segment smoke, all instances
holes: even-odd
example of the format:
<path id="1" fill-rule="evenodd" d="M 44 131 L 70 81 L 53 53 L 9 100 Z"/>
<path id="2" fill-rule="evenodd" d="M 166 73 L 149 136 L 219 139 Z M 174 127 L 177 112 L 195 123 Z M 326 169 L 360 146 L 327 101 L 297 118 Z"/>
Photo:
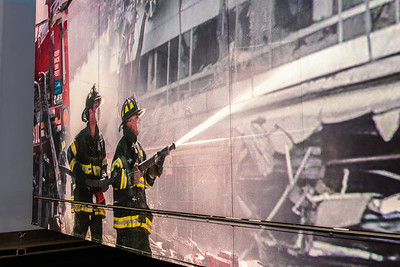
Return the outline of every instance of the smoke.
<path id="1" fill-rule="evenodd" d="M 121 83 L 119 74 L 121 65 L 119 61 L 121 51 L 120 46 L 120 42 L 113 41 L 110 35 L 111 29 L 116 26 L 112 23 L 115 19 L 105 20 L 101 20 L 98 11 L 100 4 L 96 1 L 77 1 L 72 4 L 69 9 L 68 22 L 68 42 L 70 67 L 69 71 L 70 75 L 70 120 L 71 118 L 70 137 L 73 138 L 77 133 L 87 125 L 81 119 L 81 115 L 85 105 L 85 99 L 94 83 L 103 99 L 101 110 L 101 117 L 98 126 L 105 140 L 107 152 L 114 152 L 116 146 L 120 137 L 118 129 L 121 120 L 120 115 L 120 106 L 125 96 L 118 87 Z M 110 4 L 113 8 L 109 8 L 108 16 L 118 16 L 113 11 L 116 7 Z M 82 27 L 82 19 L 85 23 L 85 27 Z"/>
<path id="2" fill-rule="evenodd" d="M 71 78 L 70 83 L 70 109 L 71 125 L 70 132 L 72 136 L 75 136 L 81 129 L 85 127 L 85 123 L 81 121 L 81 115 L 84 108 L 85 104 L 86 97 L 90 90 L 93 85 L 98 82 L 97 72 L 97 68 L 94 60 L 87 60 L 89 61 L 86 64 L 82 66 L 80 70 Z M 87 56 L 90 59 L 94 57 L 95 51 L 93 51 Z M 102 113 L 106 113 L 103 110 Z"/>
<path id="3" fill-rule="evenodd" d="M 106 142 L 106 151 L 110 152 L 114 150 L 120 137 L 119 135 L 118 128 L 120 121 L 119 113 L 117 88 L 113 88 L 112 84 L 117 84 L 115 76 L 105 73 L 100 73 L 101 77 L 99 82 L 97 67 L 97 53 L 96 48 L 88 54 L 88 60 L 86 64 L 85 63 L 71 80 L 70 84 L 71 128 L 70 132 L 73 138 L 76 134 L 87 125 L 81 121 L 81 115 L 85 105 L 86 97 L 90 90 L 90 89 L 94 83 L 103 99 L 102 105 L 100 106 L 101 112 L 101 118 L 98 124 L 98 126 Z"/>
<path id="4" fill-rule="evenodd" d="M 118 142 L 120 138 L 120 134 L 118 130 L 119 125 L 121 121 L 120 114 L 119 99 L 116 90 L 118 89 L 114 87 L 113 88 L 112 84 L 117 84 L 116 78 L 111 75 L 107 76 L 109 77 L 102 76 L 102 82 L 99 86 L 99 91 L 102 96 L 104 101 L 101 107 L 102 111 L 102 117 L 99 123 L 99 127 L 102 132 L 105 139 L 106 145 L 106 151 L 110 152 L 114 151 Z"/>

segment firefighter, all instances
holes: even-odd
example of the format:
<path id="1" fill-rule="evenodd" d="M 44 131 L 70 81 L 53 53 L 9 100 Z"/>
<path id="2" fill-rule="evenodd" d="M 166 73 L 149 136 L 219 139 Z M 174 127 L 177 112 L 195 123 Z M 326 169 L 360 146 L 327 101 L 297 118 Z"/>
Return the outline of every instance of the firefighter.
<path id="1" fill-rule="evenodd" d="M 85 106 L 81 117 L 82 121 L 87 123 L 86 127 L 80 131 L 68 149 L 67 155 L 70 168 L 74 175 L 73 195 L 72 200 L 79 202 L 105 204 L 104 192 L 108 189 L 107 162 L 104 139 L 99 131 L 97 124 L 100 118 L 100 111 L 99 106 L 103 100 L 94 85 L 87 96 Z M 92 239 L 101 242 L 102 240 L 102 221 L 105 217 L 105 207 L 88 204 L 74 203 L 71 211 L 75 213 L 74 226 L 73 230 L 74 234 L 85 238 L 89 227 L 90 228 Z"/>
<path id="2" fill-rule="evenodd" d="M 137 165 L 146 159 L 146 155 L 141 145 L 137 140 L 141 130 L 141 121 L 140 117 L 144 114 L 145 109 L 140 109 L 134 97 L 128 97 L 123 104 L 121 113 L 122 121 L 119 130 L 123 129 L 123 135 L 118 144 L 116 150 L 111 168 L 111 175 L 113 182 L 113 187 L 114 205 L 133 208 L 149 209 L 146 199 L 146 194 L 145 190 L 152 187 L 156 178 L 160 176 L 162 172 L 162 166 L 154 165 L 142 173 L 138 168 Z M 127 247 L 132 248 L 144 254 L 151 255 L 151 250 L 149 242 L 149 236 L 151 232 L 152 224 L 152 214 L 148 211 L 139 211 L 124 209 L 114 208 L 114 223 L 113 225 L 117 232 L 117 238 L 116 243 L 117 247 Z"/>

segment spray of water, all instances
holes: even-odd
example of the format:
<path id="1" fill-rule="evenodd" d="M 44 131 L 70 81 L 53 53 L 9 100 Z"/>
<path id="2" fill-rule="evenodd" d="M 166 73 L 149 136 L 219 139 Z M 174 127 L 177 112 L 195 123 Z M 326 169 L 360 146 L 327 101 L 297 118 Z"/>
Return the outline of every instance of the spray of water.
<path id="1" fill-rule="evenodd" d="M 256 100 L 256 96 L 260 96 L 267 93 L 270 93 L 280 88 L 284 87 L 291 82 L 291 79 L 287 79 L 287 77 L 293 77 L 293 74 L 299 74 L 298 70 L 298 66 L 295 64 L 289 64 L 270 72 L 269 76 L 258 86 L 254 87 L 252 91 L 248 91 L 236 99 L 231 105 L 227 105 L 209 118 L 205 121 L 197 126 L 175 142 L 175 146 L 179 146 L 185 143 L 192 138 L 196 136 L 222 120 L 228 116 L 233 114 L 242 110 L 246 107 L 250 106 L 253 101 Z"/>
<path id="2" fill-rule="evenodd" d="M 223 119 L 234 112 L 237 111 L 242 108 L 245 104 L 245 102 L 240 102 L 230 106 L 229 105 L 223 108 L 215 114 L 199 125 L 190 131 L 182 137 L 177 141 L 175 142 L 176 146 L 182 145 L 192 138 L 209 128 Z"/>
<path id="3" fill-rule="evenodd" d="M 175 142 L 176 146 L 179 146 L 186 142 L 190 139 L 202 132 L 221 120 L 229 114 L 229 106 L 228 106 L 226 107 L 225 107 L 221 110 L 193 129 L 186 134 L 177 141 Z"/>

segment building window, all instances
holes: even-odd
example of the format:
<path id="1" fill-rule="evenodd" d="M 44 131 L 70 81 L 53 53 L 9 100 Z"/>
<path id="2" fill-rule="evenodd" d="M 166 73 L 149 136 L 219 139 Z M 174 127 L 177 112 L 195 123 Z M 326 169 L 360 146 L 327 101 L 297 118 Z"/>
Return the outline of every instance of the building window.
<path id="1" fill-rule="evenodd" d="M 179 41 L 179 37 L 175 37 L 170 41 L 169 56 L 169 84 L 177 81 L 178 67 L 178 55 Z"/>
<path id="2" fill-rule="evenodd" d="M 167 85 L 167 81 L 168 63 L 168 43 L 164 43 L 164 44 L 157 48 L 156 51 L 156 88 L 159 88 L 164 86 Z"/>
<path id="3" fill-rule="evenodd" d="M 216 30 L 217 26 L 216 19 L 214 18 L 198 26 L 193 29 L 192 60 L 192 74 L 200 72 L 208 65 L 214 64 L 218 61 L 219 55 L 219 48 L 217 38 Z"/>
<path id="4" fill-rule="evenodd" d="M 148 54 L 146 54 L 142 56 L 140 60 L 139 75 L 139 83 L 138 87 L 142 89 L 141 91 L 143 92 L 147 92 L 148 71 Z"/>
<path id="5" fill-rule="evenodd" d="M 274 15 L 276 26 L 280 28 L 286 29 L 290 31 L 295 31 L 306 27 L 312 24 L 312 20 L 313 8 L 313 4 L 312 0 L 283 0 L 279 1 L 276 1 L 275 6 L 275 10 Z"/>
<path id="6" fill-rule="evenodd" d="M 181 35 L 180 57 L 180 77 L 178 78 L 182 79 L 188 77 L 190 73 L 190 31 L 187 31 Z"/>

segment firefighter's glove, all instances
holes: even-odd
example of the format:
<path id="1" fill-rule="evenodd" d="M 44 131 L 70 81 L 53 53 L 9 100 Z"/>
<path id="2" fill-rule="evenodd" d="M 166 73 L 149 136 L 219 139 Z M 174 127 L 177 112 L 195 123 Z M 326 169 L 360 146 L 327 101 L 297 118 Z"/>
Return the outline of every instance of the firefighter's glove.
<path id="1" fill-rule="evenodd" d="M 163 171 L 163 167 L 162 166 L 158 166 L 156 163 L 155 165 L 151 166 L 148 170 L 150 177 L 154 179 L 154 178 L 159 177 L 160 177 Z"/>
<path id="2" fill-rule="evenodd" d="M 132 184 L 134 185 L 138 185 L 139 183 L 140 178 L 143 177 L 143 173 L 138 169 L 138 163 L 134 163 L 136 164 L 134 165 L 131 177 Z"/>
<path id="3" fill-rule="evenodd" d="M 100 185 L 101 189 L 102 192 L 106 192 L 108 189 L 111 182 L 111 181 L 108 177 L 107 173 L 106 172 L 102 172 L 102 177 L 100 181 Z"/>

